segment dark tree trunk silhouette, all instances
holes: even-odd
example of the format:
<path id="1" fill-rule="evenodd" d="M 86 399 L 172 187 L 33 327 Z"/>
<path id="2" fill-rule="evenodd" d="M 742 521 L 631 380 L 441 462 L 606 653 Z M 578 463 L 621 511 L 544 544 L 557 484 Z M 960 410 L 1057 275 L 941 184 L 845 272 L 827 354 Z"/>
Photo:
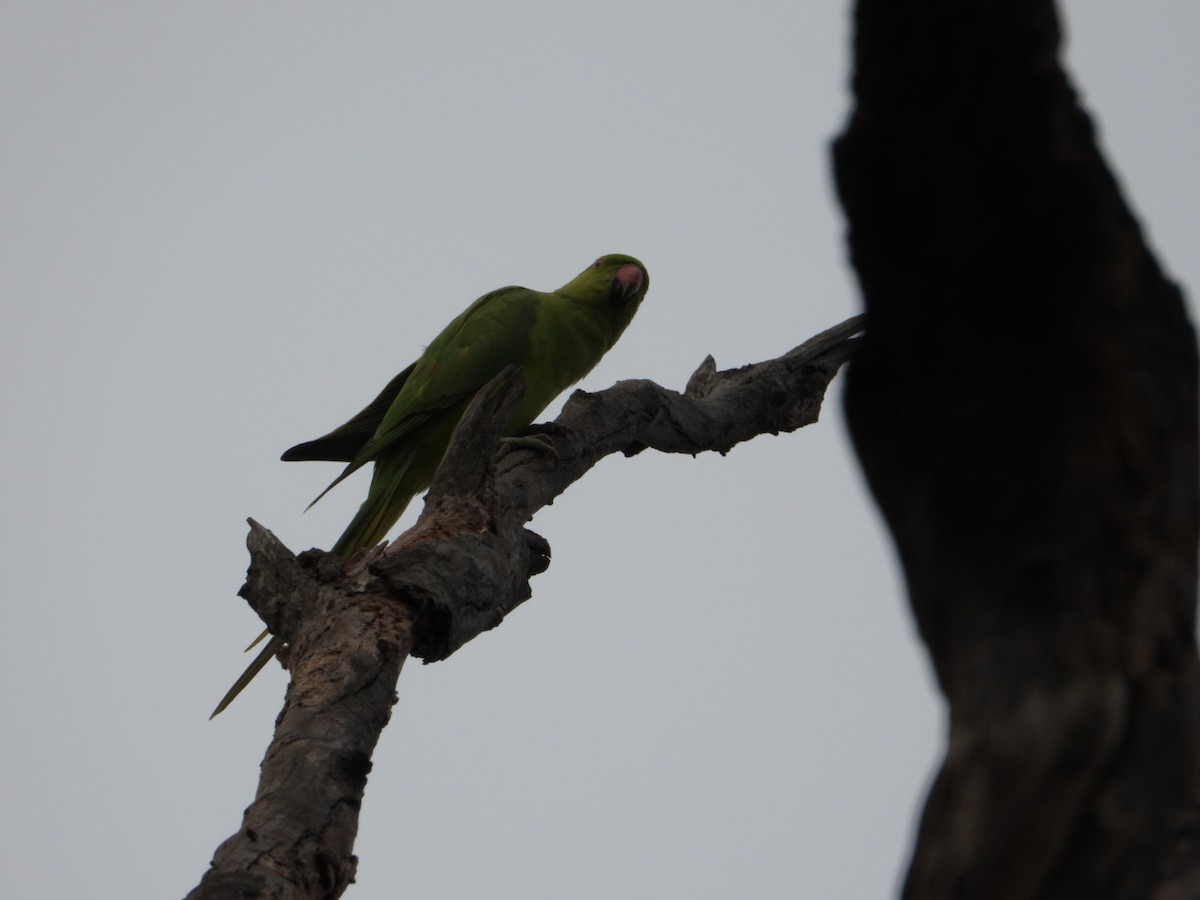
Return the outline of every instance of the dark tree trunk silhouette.
<path id="1" fill-rule="evenodd" d="M 913 609 L 950 709 L 949 749 L 926 803 L 903 895 L 908 898 L 1167 898 L 1200 896 L 1197 835 L 1197 668 L 1195 626 L 1198 524 L 1197 353 L 1180 291 L 1160 270 L 1096 145 L 1094 133 L 1058 61 L 1060 29 L 1050 0 L 859 0 L 856 11 L 853 115 L 835 147 L 836 177 L 867 312 L 867 331 L 847 372 L 846 410 L 857 453 L 899 550 Z"/>

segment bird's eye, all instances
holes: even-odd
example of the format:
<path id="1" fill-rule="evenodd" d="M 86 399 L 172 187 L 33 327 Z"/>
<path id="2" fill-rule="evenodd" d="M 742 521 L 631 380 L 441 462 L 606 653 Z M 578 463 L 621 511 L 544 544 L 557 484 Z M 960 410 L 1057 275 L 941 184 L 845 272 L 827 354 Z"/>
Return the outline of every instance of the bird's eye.
<path id="1" fill-rule="evenodd" d="M 601 268 L 604 262 L 604 258 L 598 258 L 593 264 L 592 269 L 597 270 Z"/>

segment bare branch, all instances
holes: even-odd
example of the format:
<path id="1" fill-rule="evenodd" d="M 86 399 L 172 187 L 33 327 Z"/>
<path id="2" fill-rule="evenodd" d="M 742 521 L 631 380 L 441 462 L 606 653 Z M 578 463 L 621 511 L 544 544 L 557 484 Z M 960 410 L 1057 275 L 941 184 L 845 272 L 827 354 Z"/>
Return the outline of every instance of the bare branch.
<path id="1" fill-rule="evenodd" d="M 647 381 L 626 381 L 596 394 L 574 393 L 546 437 L 555 453 L 540 453 L 521 444 L 500 456 L 497 479 L 515 509 L 528 520 L 603 457 L 620 451 L 631 455 L 647 447 L 668 453 L 728 452 L 737 444 L 761 434 L 790 432 L 816 421 L 827 385 L 853 350 L 854 338 L 863 328 L 863 317 L 855 317 L 819 334 L 779 358 L 731 370 L 718 371 L 709 356 L 692 376 L 683 395 Z"/>
<path id="2" fill-rule="evenodd" d="M 665 452 L 723 452 L 759 434 L 789 432 L 816 421 L 827 386 L 850 353 L 863 322 L 857 317 L 825 332 L 777 359 L 721 372 L 709 357 L 680 394 L 646 381 L 626 381 L 598 394 L 575 393 L 556 422 L 496 447 L 502 428 L 523 389 L 517 368 L 506 370 L 476 396 L 457 428 L 416 525 L 392 543 L 343 559 L 315 549 L 294 557 L 270 532 L 251 522 L 251 564 L 242 594 L 270 627 L 289 641 L 283 656 L 293 675 L 273 739 L 264 759 L 258 793 L 239 830 L 218 848 L 209 871 L 188 898 L 330 898 L 339 896 L 353 879 L 356 862 L 351 852 L 371 755 L 395 701 L 395 688 L 404 659 L 411 654 L 429 661 L 445 658 L 476 635 L 499 624 L 505 615 L 531 595 L 529 579 L 549 566 L 550 551 L 547 542 L 523 525 L 605 455 L 653 448 Z"/>

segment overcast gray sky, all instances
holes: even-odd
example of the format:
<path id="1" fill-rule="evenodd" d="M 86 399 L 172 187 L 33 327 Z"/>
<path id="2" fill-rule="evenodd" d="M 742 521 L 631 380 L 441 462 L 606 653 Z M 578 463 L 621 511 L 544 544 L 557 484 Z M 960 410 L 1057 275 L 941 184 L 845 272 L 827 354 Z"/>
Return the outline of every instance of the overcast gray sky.
<path id="1" fill-rule="evenodd" d="M 260 625 L 236 593 L 246 566 L 244 518 L 255 516 L 295 550 L 332 543 L 366 492 L 358 475 L 302 514 L 337 467 L 278 462 L 281 450 L 345 420 L 478 294 L 508 283 L 552 290 L 604 252 L 630 252 L 648 264 L 652 289 L 626 336 L 582 387 L 642 376 L 679 389 L 706 353 L 727 367 L 775 356 L 860 309 L 831 186 L 827 147 L 847 112 L 849 3 L 711 2 L 97 3 L 7 0 L 0 38 L 0 109 L 3 126 L 0 375 L 6 625 L 0 633 L 0 839 L 6 892 L 21 898 L 182 896 L 249 803 L 285 681 L 274 665 L 217 721 L 206 715 L 246 662 L 240 651 Z M 793 435 L 760 438 L 726 456 L 610 458 L 533 522 L 555 551 L 530 603 L 445 664 L 408 668 L 365 795 L 354 898 L 883 897 L 895 892 L 918 803 L 942 742 L 942 711 L 905 607 L 892 555 L 846 441 L 836 386 L 822 422 Z M 1167 268 L 1188 286 L 1197 283 L 1199 5 L 1193 0 L 1067 2 L 1068 62 L 1100 123 L 1104 143 Z"/>

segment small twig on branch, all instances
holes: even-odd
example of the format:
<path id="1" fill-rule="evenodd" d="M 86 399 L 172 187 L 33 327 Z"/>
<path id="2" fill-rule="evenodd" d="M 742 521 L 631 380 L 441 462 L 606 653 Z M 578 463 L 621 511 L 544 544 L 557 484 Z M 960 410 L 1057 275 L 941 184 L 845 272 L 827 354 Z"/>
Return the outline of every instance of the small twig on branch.
<path id="1" fill-rule="evenodd" d="M 628 381 L 596 394 L 574 393 L 557 420 L 534 436 L 508 440 L 494 453 L 502 428 L 524 389 L 516 366 L 504 371 L 476 396 L 456 430 L 416 525 L 393 542 L 344 559 L 313 549 L 296 557 L 268 531 L 251 521 L 251 564 L 242 593 L 273 631 L 287 640 L 284 656 L 293 676 L 262 770 L 257 797 L 245 813 L 242 827 L 217 849 L 210 869 L 188 898 L 338 897 L 353 880 L 357 860 L 351 852 L 372 752 L 391 711 L 401 666 L 409 654 L 431 661 L 444 658 L 478 634 L 499 624 L 505 615 L 531 595 L 529 579 L 547 568 L 551 552 L 546 541 L 523 526 L 605 455 L 648 448 L 677 453 L 722 452 L 759 434 L 789 432 L 816 421 L 828 384 L 849 355 L 864 323 L 857 316 L 815 337 L 781 357 L 734 370 L 717 371 L 711 357 L 703 361 L 682 395 L 647 381 Z"/>

